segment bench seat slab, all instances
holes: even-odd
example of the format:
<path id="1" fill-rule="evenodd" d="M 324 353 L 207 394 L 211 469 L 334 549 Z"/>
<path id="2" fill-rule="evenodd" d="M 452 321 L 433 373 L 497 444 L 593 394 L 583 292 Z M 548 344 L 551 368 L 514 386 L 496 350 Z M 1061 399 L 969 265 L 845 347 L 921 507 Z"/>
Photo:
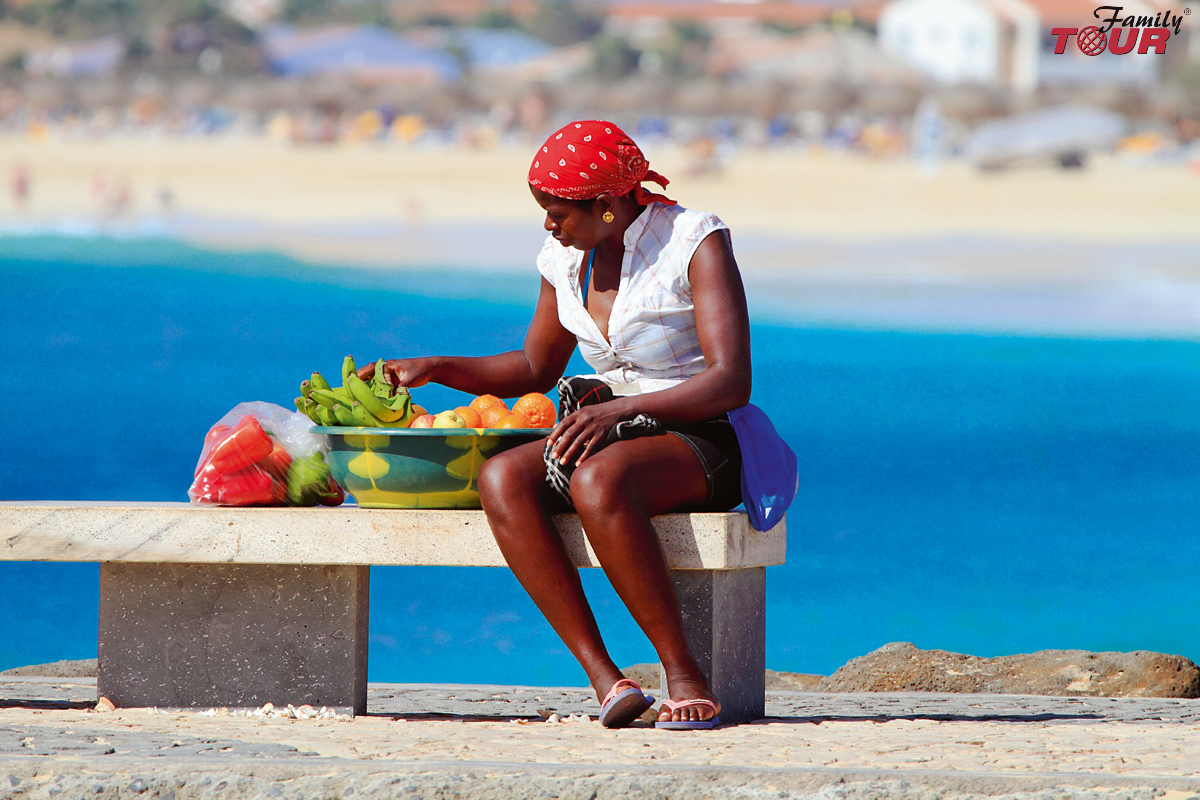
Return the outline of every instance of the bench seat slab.
<path id="1" fill-rule="evenodd" d="M 413 566 L 507 566 L 482 511 L 365 509 L 349 506 L 334 508 L 237 508 L 176 503 L 4 502 L 0 502 L 0 560 L 186 563 L 402 565 Z M 653 520 L 671 568 L 705 570 L 742 568 L 783 564 L 786 556 L 786 527 L 782 521 L 770 532 L 753 531 L 744 512 L 661 515 Z M 599 567 L 576 515 L 562 514 L 553 519 L 576 566 Z"/>
<path id="2" fill-rule="evenodd" d="M 369 583 L 369 566 L 325 565 L 320 566 L 103 562 L 100 569 L 98 693 L 120 707 L 192 708 L 302 705 L 325 706 L 360 715 L 366 711 Z"/>

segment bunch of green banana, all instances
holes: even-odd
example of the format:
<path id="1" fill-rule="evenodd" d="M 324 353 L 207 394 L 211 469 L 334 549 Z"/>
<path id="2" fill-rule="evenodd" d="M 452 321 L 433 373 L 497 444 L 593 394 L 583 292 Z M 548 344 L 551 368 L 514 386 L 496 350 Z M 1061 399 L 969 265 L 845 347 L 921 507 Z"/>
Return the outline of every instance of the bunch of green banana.
<path id="1" fill-rule="evenodd" d="M 300 384 L 301 396 L 295 399 L 296 408 L 320 425 L 355 427 L 407 427 L 413 417 L 411 398 L 406 388 L 393 386 L 386 375 L 382 358 L 377 362 L 374 376 L 367 382 L 358 377 L 355 361 L 348 355 L 343 362 L 342 373 L 343 385 L 334 389 L 319 373 L 314 372 L 310 379 Z"/>

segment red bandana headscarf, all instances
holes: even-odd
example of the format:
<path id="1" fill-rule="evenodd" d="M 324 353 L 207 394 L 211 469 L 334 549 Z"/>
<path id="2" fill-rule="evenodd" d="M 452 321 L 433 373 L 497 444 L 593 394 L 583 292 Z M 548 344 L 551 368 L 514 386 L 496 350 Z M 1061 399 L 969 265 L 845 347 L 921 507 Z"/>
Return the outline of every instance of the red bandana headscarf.
<path id="1" fill-rule="evenodd" d="M 645 156 L 632 139 L 613 123 L 599 120 L 571 122 L 549 137 L 536 154 L 529 171 L 529 183 L 550 195 L 571 200 L 591 199 L 605 192 L 618 196 L 633 192 L 634 201 L 642 205 L 657 202 L 673 206 L 677 202 L 640 186 L 643 181 L 652 181 L 665 188 L 670 181 L 649 168 Z"/>

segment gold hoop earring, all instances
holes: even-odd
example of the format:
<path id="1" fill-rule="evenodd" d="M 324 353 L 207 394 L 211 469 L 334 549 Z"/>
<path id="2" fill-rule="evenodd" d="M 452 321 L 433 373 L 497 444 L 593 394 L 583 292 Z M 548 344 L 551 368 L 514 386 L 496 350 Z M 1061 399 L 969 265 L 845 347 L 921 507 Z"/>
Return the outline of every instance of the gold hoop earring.
<path id="1" fill-rule="evenodd" d="M 603 213 L 602 218 L 605 223 L 610 223 L 614 221 L 615 217 L 611 211 L 607 211 Z"/>

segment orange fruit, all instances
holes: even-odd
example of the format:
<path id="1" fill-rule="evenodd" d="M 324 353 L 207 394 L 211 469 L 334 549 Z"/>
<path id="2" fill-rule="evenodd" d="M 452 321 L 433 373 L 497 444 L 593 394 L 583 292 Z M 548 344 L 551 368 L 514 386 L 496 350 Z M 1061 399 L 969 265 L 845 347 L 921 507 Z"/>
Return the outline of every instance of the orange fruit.
<path id="1" fill-rule="evenodd" d="M 461 406 L 454 409 L 458 414 L 462 416 L 468 428 L 477 428 L 482 427 L 481 417 L 479 412 L 467 406 Z"/>
<path id="2" fill-rule="evenodd" d="M 554 403 L 545 395 L 538 393 L 530 393 L 519 399 L 513 406 L 513 413 L 519 415 L 525 419 L 529 428 L 552 428 L 556 421 L 556 411 Z"/>
<path id="3" fill-rule="evenodd" d="M 501 419 L 511 415 L 511 412 L 506 408 L 502 406 L 494 406 L 483 410 L 480 414 L 481 422 L 482 426 L 486 428 L 494 428 Z"/>
<path id="4" fill-rule="evenodd" d="M 499 398 L 493 395 L 487 394 L 474 398 L 468 406 L 482 414 L 484 410 L 494 407 L 502 408 L 506 411 L 508 411 L 506 404 Z"/>
<path id="5" fill-rule="evenodd" d="M 428 414 L 428 411 L 423 407 L 417 404 L 413 403 L 411 407 L 414 417 L 418 416 L 422 416 Z"/>
<path id="6" fill-rule="evenodd" d="M 529 427 L 525 419 L 517 414 L 510 413 L 500 418 L 496 424 L 491 427 L 501 429 L 523 429 Z"/>

